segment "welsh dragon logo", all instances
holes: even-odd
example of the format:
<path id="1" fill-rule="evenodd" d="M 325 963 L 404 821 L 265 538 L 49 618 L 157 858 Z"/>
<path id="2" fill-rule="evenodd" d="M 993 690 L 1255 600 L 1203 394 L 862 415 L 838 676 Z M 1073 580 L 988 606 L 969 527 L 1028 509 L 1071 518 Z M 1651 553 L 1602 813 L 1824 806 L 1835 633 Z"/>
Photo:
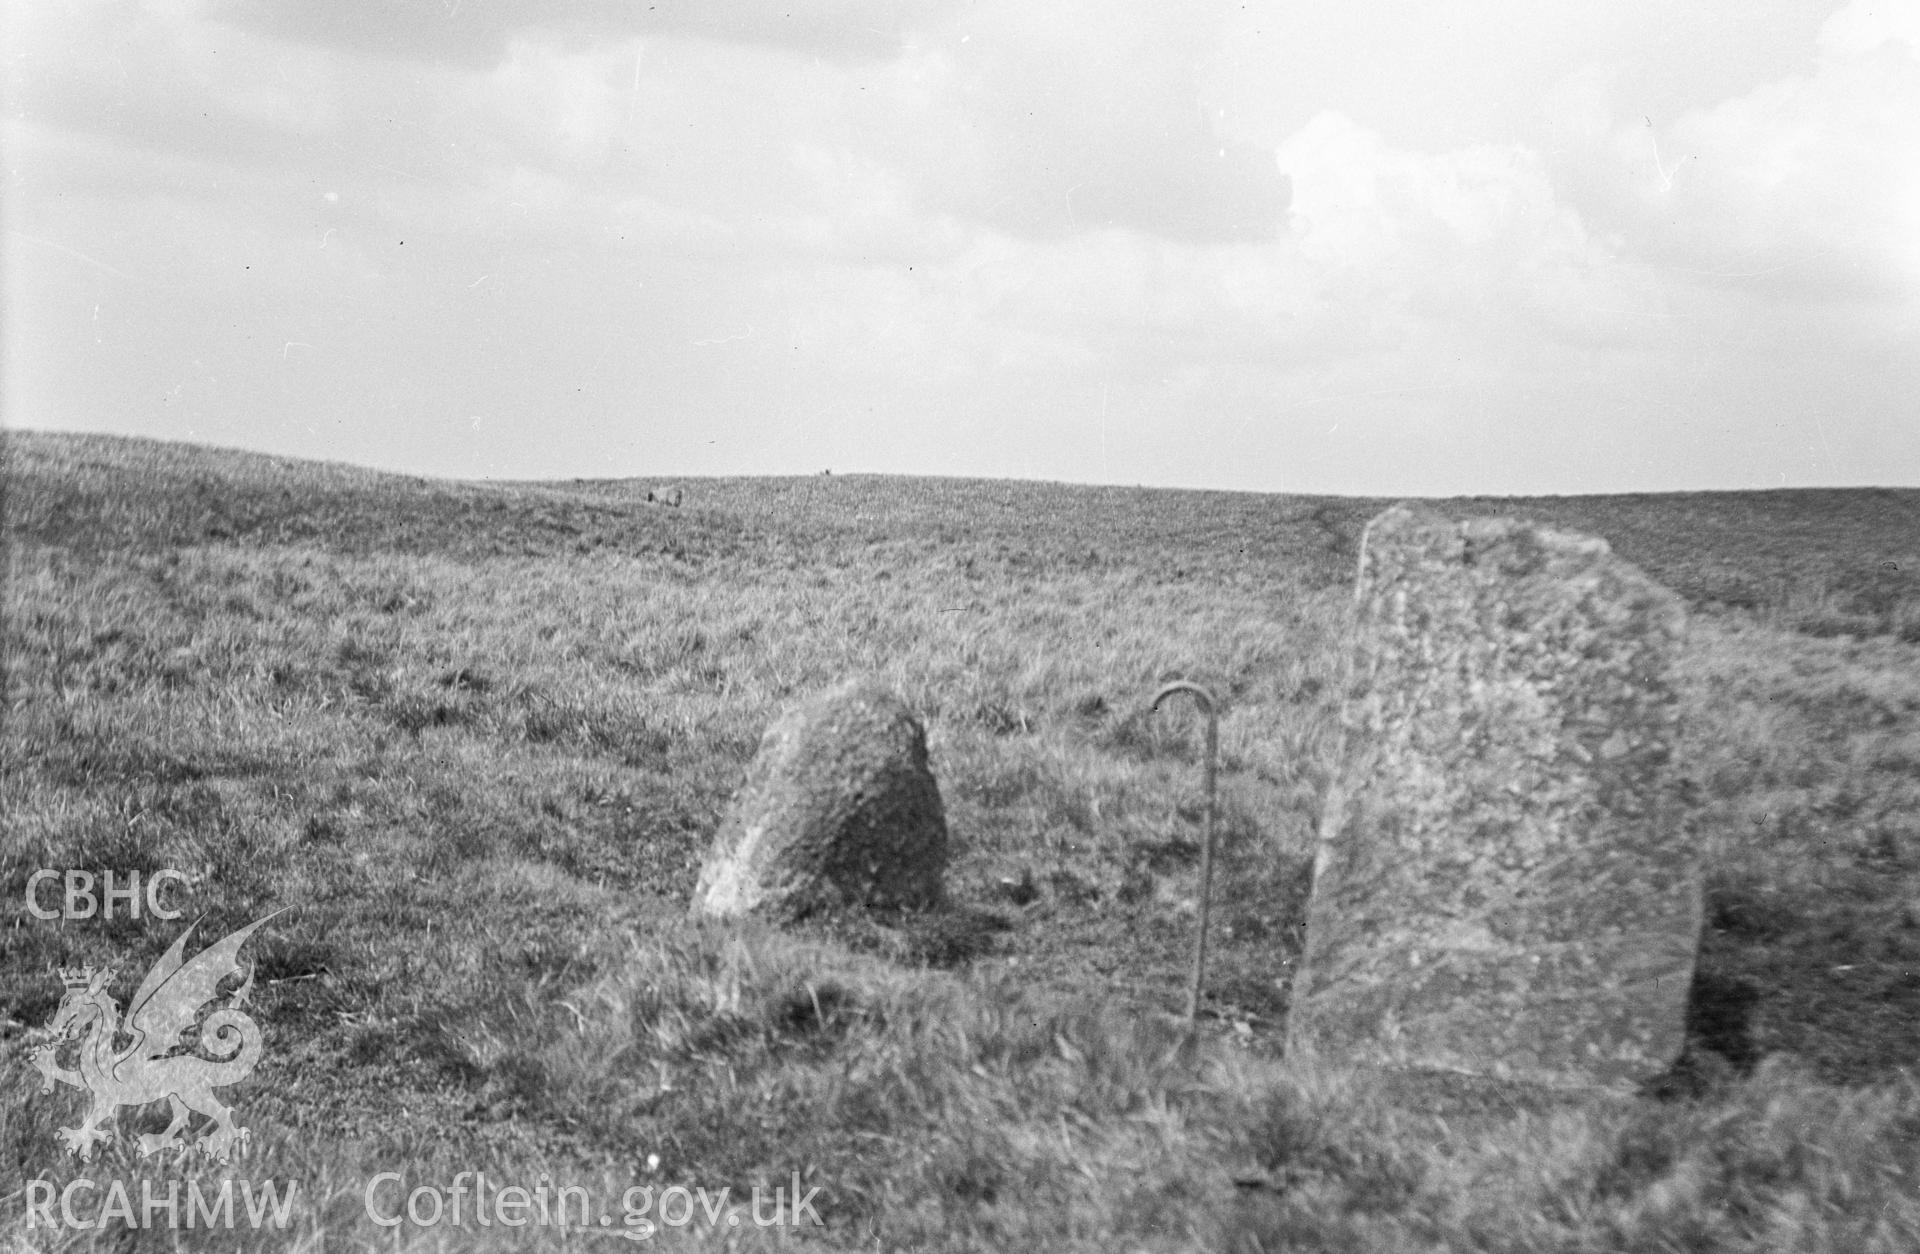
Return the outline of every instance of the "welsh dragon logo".
<path id="1" fill-rule="evenodd" d="M 124 1026 L 108 989 L 119 967 L 61 969 L 66 991 L 49 1026 L 57 1041 L 32 1050 L 30 1061 L 45 1077 L 40 1093 L 52 1093 L 56 1081 L 89 1091 L 93 1103 L 80 1127 L 57 1130 L 68 1153 L 90 1161 L 95 1145 L 110 1138 L 104 1127 L 122 1106 L 139 1107 L 165 1098 L 171 1105 L 171 1122 L 163 1133 L 138 1136 L 142 1158 L 163 1150 L 199 1151 L 224 1164 L 235 1149 L 245 1155 L 249 1130 L 234 1124 L 232 1109 L 215 1098 L 213 1089 L 235 1084 L 251 1073 L 262 1054 L 262 1033 L 253 1019 L 241 1010 L 254 985 L 251 964 L 240 987 L 200 1025 L 198 1046 L 213 1057 L 174 1052 L 202 1009 L 217 999 L 217 985 L 241 971 L 236 958 L 241 946 L 272 914 L 235 932 L 186 961 L 183 949 L 194 928 L 190 925 L 144 977 L 129 1006 Z M 77 1070 L 59 1067 L 56 1056 L 65 1042 L 79 1037 Z M 194 1112 L 212 1120 L 194 1143 L 183 1141 L 180 1135 Z M 119 1034 L 131 1035 L 131 1044 L 116 1053 L 114 1043 Z"/>

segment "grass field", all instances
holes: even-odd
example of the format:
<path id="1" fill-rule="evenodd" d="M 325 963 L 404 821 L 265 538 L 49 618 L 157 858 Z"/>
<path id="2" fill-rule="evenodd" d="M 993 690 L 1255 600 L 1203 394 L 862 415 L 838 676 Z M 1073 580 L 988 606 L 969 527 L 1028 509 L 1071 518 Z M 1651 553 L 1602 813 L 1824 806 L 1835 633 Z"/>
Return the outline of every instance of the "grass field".
<path id="1" fill-rule="evenodd" d="M 1359 529 L 1384 501 L 879 477 L 684 481 L 685 508 L 647 504 L 648 481 L 465 485 L 148 441 L 14 432 L 6 435 L 0 934 L 0 1228 L 26 1249 L 523 1249 L 582 1245 L 553 1227 L 374 1225 L 363 1200 L 377 1172 L 445 1190 L 463 1170 L 505 1185 L 582 1184 L 621 1227 L 626 1189 L 815 1187 L 820 1228 L 661 1226 L 653 1244 L 885 1250 L 1907 1251 L 1920 1248 L 1920 491 L 1830 491 L 1440 502 L 1447 514 L 1516 513 L 1598 534 L 1689 601 L 1687 774 L 1693 834 L 1709 855 L 1709 909 L 1685 1060 L 1632 1100 L 1380 1079 L 1279 1055 Z M 953 835 L 952 912 L 928 918 L 832 920 L 791 935 L 685 921 L 696 865 L 767 723 L 786 702 L 858 670 L 886 676 L 924 716 Z M 164 1124 L 163 1107 L 127 1114 L 103 1161 L 63 1157 L 53 1135 L 81 1113 L 73 1088 L 42 1097 L 28 1057 L 62 992 L 49 966 L 122 961 L 121 998 L 185 925 L 146 918 L 45 922 L 28 915 L 22 888 L 35 867 L 188 872 L 187 910 L 205 941 L 287 906 L 249 945 L 268 1053 L 231 1097 L 254 1139 L 243 1163 L 137 1159 L 131 1134 Z M 24 1229 L 28 1181 L 125 1180 L 273 1179 L 299 1187 L 284 1232 Z M 1204 681 L 1224 699 L 1214 964 L 1200 1032 L 1178 1022 L 1198 875 L 1200 729 L 1190 707 L 1144 708 L 1169 678 Z"/>

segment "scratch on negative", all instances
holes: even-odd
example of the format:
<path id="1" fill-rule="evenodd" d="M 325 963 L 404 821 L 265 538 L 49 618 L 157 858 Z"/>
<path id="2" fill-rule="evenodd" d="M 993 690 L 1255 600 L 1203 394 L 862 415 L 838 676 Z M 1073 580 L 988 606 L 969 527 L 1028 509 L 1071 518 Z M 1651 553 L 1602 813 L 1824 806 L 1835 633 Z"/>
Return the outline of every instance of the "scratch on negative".
<path id="1" fill-rule="evenodd" d="M 705 339 L 698 339 L 690 342 L 695 346 L 709 346 L 742 340 L 751 336 L 753 332 L 753 327 L 749 323 L 745 330 L 737 335 Z"/>

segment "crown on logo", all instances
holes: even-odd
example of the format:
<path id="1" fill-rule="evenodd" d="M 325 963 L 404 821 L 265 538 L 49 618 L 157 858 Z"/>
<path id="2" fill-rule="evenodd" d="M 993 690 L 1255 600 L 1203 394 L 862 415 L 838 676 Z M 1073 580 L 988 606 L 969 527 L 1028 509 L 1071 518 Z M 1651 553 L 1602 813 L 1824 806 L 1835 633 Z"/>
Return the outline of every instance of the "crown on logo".
<path id="1" fill-rule="evenodd" d="M 59 974 L 64 984 L 70 989 L 88 988 L 94 985 L 97 976 L 103 978 L 111 974 L 111 968 L 95 968 L 90 963 L 80 968 L 59 967 Z"/>

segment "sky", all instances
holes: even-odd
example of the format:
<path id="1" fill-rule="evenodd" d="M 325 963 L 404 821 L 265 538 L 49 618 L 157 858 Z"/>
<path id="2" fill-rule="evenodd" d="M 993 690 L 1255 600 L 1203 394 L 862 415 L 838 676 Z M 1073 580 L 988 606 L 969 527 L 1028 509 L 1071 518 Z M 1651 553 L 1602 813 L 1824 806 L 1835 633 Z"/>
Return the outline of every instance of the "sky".
<path id="1" fill-rule="evenodd" d="M 138 434 L 455 477 L 539 478 L 884 472 L 1365 495 L 1522 494 L 1920 484 L 1920 0 L 1459 0 L 1291 0 L 577 0 L 51 0 L 5 6 L 2 393 L 7 426 Z"/>

